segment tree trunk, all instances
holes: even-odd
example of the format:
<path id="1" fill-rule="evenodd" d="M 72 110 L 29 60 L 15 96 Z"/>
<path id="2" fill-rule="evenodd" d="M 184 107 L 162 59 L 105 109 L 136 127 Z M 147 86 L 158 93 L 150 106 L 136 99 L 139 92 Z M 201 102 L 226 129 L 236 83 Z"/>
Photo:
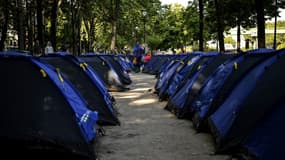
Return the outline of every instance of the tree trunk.
<path id="1" fill-rule="evenodd" d="M 203 51 L 203 42 L 204 44 L 203 39 L 203 35 L 204 21 L 203 8 L 204 10 L 203 0 L 199 0 L 199 50 L 202 51 Z"/>
<path id="2" fill-rule="evenodd" d="M 32 15 L 32 5 L 29 3 L 27 3 L 27 8 L 28 8 L 30 9 L 26 11 L 28 12 L 27 15 L 28 13 L 27 20 L 28 36 L 28 49 L 32 55 L 34 55 L 33 44 L 33 36 L 34 38 L 33 27 L 34 27 L 33 24 L 33 19 L 34 17 Z"/>
<path id="3" fill-rule="evenodd" d="M 277 25 L 277 16 L 278 12 L 276 11 L 278 11 L 278 7 L 277 0 L 275 0 L 275 13 L 274 28 L 274 37 L 273 48 L 276 49 L 277 48 L 276 39 Z"/>
<path id="4" fill-rule="evenodd" d="M 257 15 L 257 28 L 258 44 L 258 48 L 264 48 L 266 47 L 265 38 L 265 26 L 264 9 L 264 4 L 263 0 L 255 0 L 255 4 Z"/>
<path id="5" fill-rule="evenodd" d="M 56 45 L 57 47 L 57 39 L 56 35 L 57 29 L 57 23 L 58 7 L 58 0 L 53 0 L 52 8 L 51 19 L 51 31 L 50 29 L 51 35 L 51 42 L 54 49 L 55 52 L 57 50 Z"/>
<path id="6" fill-rule="evenodd" d="M 43 53 L 44 42 L 43 37 L 43 15 L 42 0 L 38 0 L 36 1 L 37 5 L 37 35 L 38 35 L 37 39 L 39 42 L 40 48 L 40 52 Z"/>
<path id="7" fill-rule="evenodd" d="M 112 36 L 111 43 L 111 47 L 110 47 L 112 51 L 115 50 L 116 45 L 116 41 L 117 37 L 116 38 L 117 34 L 116 36 L 117 32 L 117 24 L 115 20 L 112 22 Z"/>
<path id="8" fill-rule="evenodd" d="M 7 33 L 9 20 L 9 15 L 8 2 L 7 2 L 3 4 L 5 5 L 3 7 L 4 13 L 4 23 L 2 29 L 1 35 L 0 46 L 0 51 L 3 51 L 5 46 L 3 45 L 5 45 L 5 41 L 7 37 Z"/>
<path id="9" fill-rule="evenodd" d="M 113 51 L 114 51 L 116 47 L 117 35 L 117 23 L 119 15 L 120 5 L 120 0 L 115 0 L 115 7 L 112 14 L 112 36 L 110 49 Z"/>
<path id="10" fill-rule="evenodd" d="M 24 11 L 23 3 L 24 5 L 23 0 L 17 0 L 17 4 L 18 6 L 17 11 L 18 27 L 17 25 L 18 35 L 18 46 L 19 50 L 25 50 L 25 34 L 24 19 L 25 16 L 24 15 L 23 9 Z"/>
<path id="11" fill-rule="evenodd" d="M 94 50 L 92 50 L 92 46 L 94 39 L 95 35 L 94 37 L 95 29 L 95 18 L 92 18 L 90 24 L 91 22 L 90 26 L 90 30 L 88 42 L 88 48 L 89 52 Z"/>
<path id="12" fill-rule="evenodd" d="M 216 13 L 217 19 L 217 24 L 218 34 L 219 46 L 220 52 L 223 52 L 221 53 L 225 52 L 224 43 L 224 38 L 223 34 L 224 28 L 222 16 L 223 12 L 223 7 L 222 7 L 220 2 L 218 1 L 220 0 L 215 0 Z"/>
<path id="13" fill-rule="evenodd" d="M 90 29 L 89 20 L 85 18 L 83 18 L 85 27 L 87 32 L 86 34 L 88 38 L 87 41 L 87 46 L 88 47 L 84 46 L 85 50 L 87 48 L 86 52 L 89 52 L 89 44 L 90 40 L 89 42 L 90 36 Z M 84 42 L 85 40 L 85 38 L 83 37 Z M 85 46 L 85 41 L 84 44 Z"/>
<path id="14" fill-rule="evenodd" d="M 241 50 L 240 46 L 241 42 L 240 35 L 241 37 L 241 33 L 240 29 L 241 31 L 241 26 L 240 17 L 238 17 L 237 22 L 237 52 L 240 52 Z"/>

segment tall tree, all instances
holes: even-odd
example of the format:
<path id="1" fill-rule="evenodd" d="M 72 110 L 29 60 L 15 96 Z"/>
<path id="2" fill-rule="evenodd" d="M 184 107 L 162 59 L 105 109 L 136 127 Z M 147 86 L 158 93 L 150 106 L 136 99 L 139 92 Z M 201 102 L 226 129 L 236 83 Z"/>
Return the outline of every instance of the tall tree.
<path id="1" fill-rule="evenodd" d="M 50 30 L 51 36 L 50 34 L 51 40 L 51 42 L 54 49 L 55 52 L 57 48 L 56 49 L 57 45 L 57 39 L 56 35 L 57 31 L 57 24 L 58 10 L 58 6 L 59 0 L 53 0 L 52 5 L 51 20 L 51 26 Z"/>
<path id="2" fill-rule="evenodd" d="M 266 47 L 265 43 L 266 45 L 265 38 L 265 19 L 264 14 L 265 16 L 264 11 L 264 0 L 255 0 L 254 3 L 255 1 L 255 5 L 257 16 L 257 30 L 258 44 L 258 48 L 264 48 Z"/>
<path id="3" fill-rule="evenodd" d="M 275 11 L 274 20 L 274 35 L 273 48 L 276 49 L 277 48 L 276 44 L 276 40 L 277 26 L 277 21 L 278 11 L 278 7 L 277 0 L 274 0 Z"/>
<path id="4" fill-rule="evenodd" d="M 4 44 L 7 37 L 7 33 L 9 20 L 9 7 L 8 9 L 9 5 L 9 2 L 5 2 L 2 0 L 0 1 L 1 3 L 2 8 L 3 6 L 2 11 L 3 9 L 3 14 L 4 18 L 3 19 L 3 23 L 2 23 L 3 25 L 1 29 L 1 34 L 0 47 L 0 51 L 3 51 L 4 49 Z"/>
<path id="5" fill-rule="evenodd" d="M 120 13 L 120 0 L 114 0 L 115 2 L 115 7 L 110 6 L 115 9 L 110 10 L 112 11 L 112 19 L 111 17 L 112 21 L 111 23 L 112 25 L 112 33 L 111 44 L 110 49 L 113 50 L 114 50 L 116 46 L 117 36 L 117 26 L 118 28 L 117 24 Z M 114 1 L 112 0 L 111 0 L 111 2 Z M 110 4 L 112 5 L 112 3 Z"/>
<path id="6" fill-rule="evenodd" d="M 37 33 L 38 31 L 36 39 L 39 41 L 39 45 L 42 53 L 43 51 L 44 42 L 43 37 L 43 13 L 42 0 L 37 0 L 36 2 L 37 6 L 36 4 L 37 8 Z"/>
<path id="7" fill-rule="evenodd" d="M 202 51 L 203 51 L 203 42 L 204 44 L 203 40 L 204 24 L 204 12 L 203 14 L 204 9 L 203 0 L 199 0 L 199 50 Z"/>
<path id="8" fill-rule="evenodd" d="M 223 0 L 215 0 L 216 15 L 217 19 L 217 27 L 218 33 L 219 47 L 220 52 L 225 52 L 224 42 L 224 38 L 223 34 L 224 30 L 224 25 L 223 20 L 225 20 L 221 17 L 223 17 L 223 8 L 222 3 L 221 1 Z"/>
<path id="9" fill-rule="evenodd" d="M 24 12 L 24 0 L 17 0 L 17 23 L 18 21 L 17 25 L 18 37 L 18 42 L 19 50 L 25 50 L 25 32 L 24 17 L 25 19 Z"/>

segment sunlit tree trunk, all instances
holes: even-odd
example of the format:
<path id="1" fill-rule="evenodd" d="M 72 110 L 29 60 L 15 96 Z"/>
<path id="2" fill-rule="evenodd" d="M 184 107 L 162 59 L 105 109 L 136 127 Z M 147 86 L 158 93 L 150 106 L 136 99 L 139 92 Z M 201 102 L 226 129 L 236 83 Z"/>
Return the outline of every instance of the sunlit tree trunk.
<path id="1" fill-rule="evenodd" d="M 112 36 L 110 49 L 113 50 L 116 48 L 117 34 L 117 26 L 118 28 L 117 24 L 119 15 L 120 7 L 120 0 L 115 0 L 115 7 L 112 14 Z M 111 4 L 112 6 L 112 3 Z"/>

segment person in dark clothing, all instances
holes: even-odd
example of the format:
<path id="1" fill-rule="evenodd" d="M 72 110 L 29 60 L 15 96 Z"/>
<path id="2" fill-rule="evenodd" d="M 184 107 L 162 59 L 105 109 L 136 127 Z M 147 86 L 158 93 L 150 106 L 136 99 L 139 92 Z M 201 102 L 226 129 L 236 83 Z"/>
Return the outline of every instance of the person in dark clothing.
<path id="1" fill-rule="evenodd" d="M 139 45 L 141 44 L 137 43 L 133 51 L 133 53 L 135 57 L 134 56 L 135 60 L 132 62 L 134 62 L 135 72 L 140 72 L 141 68 L 140 70 L 142 63 L 142 58 L 144 54 L 144 49 Z"/>

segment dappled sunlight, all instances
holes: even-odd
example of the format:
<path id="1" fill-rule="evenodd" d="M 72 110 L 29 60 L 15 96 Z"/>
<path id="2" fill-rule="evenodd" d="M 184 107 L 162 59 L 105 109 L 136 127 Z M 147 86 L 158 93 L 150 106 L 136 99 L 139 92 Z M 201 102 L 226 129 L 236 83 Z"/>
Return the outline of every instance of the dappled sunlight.
<path id="1" fill-rule="evenodd" d="M 136 86 L 146 86 L 150 83 L 137 83 Z"/>
<path id="2" fill-rule="evenodd" d="M 128 104 L 132 105 L 145 105 L 155 103 L 157 102 L 157 99 L 153 98 L 148 98 L 144 99 L 141 99 L 133 101 Z"/>
<path id="3" fill-rule="evenodd" d="M 133 89 L 130 91 L 147 91 L 151 89 L 151 88 L 148 87 L 144 88 L 140 87 L 140 88 Z"/>
<path id="4" fill-rule="evenodd" d="M 136 118 L 138 119 L 132 120 L 125 122 L 125 124 L 144 124 L 148 122 L 148 120 L 146 119 L 142 119 Z"/>
<path id="5" fill-rule="evenodd" d="M 139 93 L 127 93 L 129 94 L 119 95 L 121 96 L 116 96 L 116 99 L 129 99 L 138 98 L 143 95 Z"/>

